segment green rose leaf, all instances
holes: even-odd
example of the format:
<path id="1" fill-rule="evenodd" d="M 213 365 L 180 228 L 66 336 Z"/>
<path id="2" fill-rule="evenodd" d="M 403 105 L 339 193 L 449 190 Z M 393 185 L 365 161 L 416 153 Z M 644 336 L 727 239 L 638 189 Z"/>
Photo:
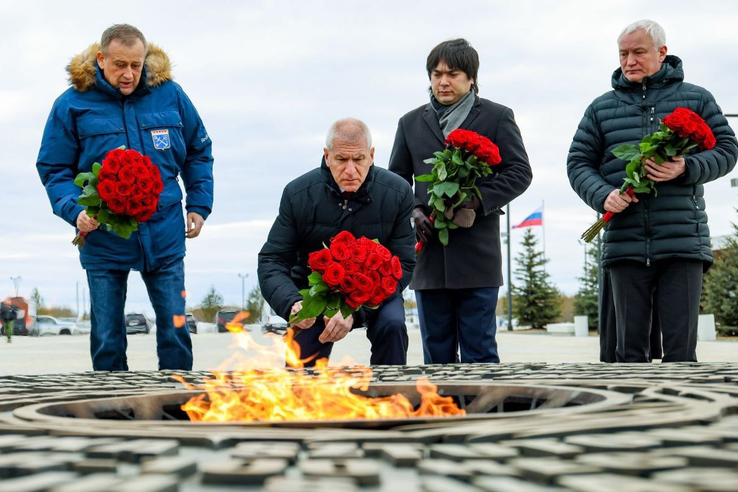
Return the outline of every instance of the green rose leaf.
<path id="1" fill-rule="evenodd" d="M 444 229 L 440 230 L 438 235 L 439 239 L 443 246 L 447 246 L 448 245 L 449 237 L 449 233 L 448 229 Z M 438 223 L 437 221 L 436 224 Z"/>

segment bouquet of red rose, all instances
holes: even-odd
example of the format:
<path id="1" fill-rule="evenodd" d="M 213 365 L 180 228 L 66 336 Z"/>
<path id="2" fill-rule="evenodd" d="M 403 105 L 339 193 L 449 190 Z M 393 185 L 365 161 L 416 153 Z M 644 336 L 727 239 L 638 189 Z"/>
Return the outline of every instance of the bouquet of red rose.
<path id="1" fill-rule="evenodd" d="M 363 306 L 375 309 L 386 299 L 396 291 L 398 282 L 404 276 L 400 260 L 376 240 L 371 240 L 365 237 L 355 238 L 349 231 L 343 231 L 330 240 L 330 246 L 309 254 L 308 265 L 312 271 L 308 278 L 310 288 L 299 291 L 303 298 L 302 307 L 289 321 L 290 325 L 294 325 L 300 321 L 322 315 L 331 318 L 339 312 L 346 318 Z M 302 330 L 293 327 L 296 336 Z"/>
<path id="2" fill-rule="evenodd" d="M 102 225 L 122 238 L 128 239 L 138 228 L 138 224 L 148 221 L 157 209 L 159 197 L 163 189 L 163 185 L 158 167 L 152 164 L 148 156 L 144 156 L 135 150 L 125 150 L 123 146 L 107 153 L 102 163 L 93 163 L 92 171 L 77 174 L 74 184 L 84 189 L 77 202 L 85 208 L 87 215 L 94 218 Z M 80 232 L 72 242 L 80 248 L 84 246 L 88 233 Z"/>
<path id="3" fill-rule="evenodd" d="M 683 155 L 698 146 L 703 150 L 710 150 L 714 148 L 716 141 L 712 131 L 703 119 L 696 113 L 686 108 L 679 107 L 661 121 L 659 130 L 643 138 L 639 145 L 624 144 L 611 151 L 615 156 L 628 162 L 625 169 L 626 173 L 620 192 L 632 196 L 636 193 L 649 193 L 654 190 L 654 196 L 657 196 L 656 183 L 647 177 L 648 172 L 645 168 L 645 161 L 652 158 L 658 166 L 673 156 Z M 616 212 L 606 212 L 602 218 L 582 234 L 581 238 L 588 243 L 592 241 L 612 218 Z"/>
<path id="4" fill-rule="evenodd" d="M 471 227 L 476 214 L 472 209 L 458 208 L 463 204 L 472 200 L 475 193 L 481 202 L 482 196 L 476 184 L 476 179 L 492 174 L 491 166 L 499 164 L 501 160 L 498 147 L 487 138 L 473 131 L 458 129 L 450 133 L 446 140 L 447 149 L 433 153 L 435 157 L 427 159 L 423 162 L 433 165 L 431 173 L 415 177 L 416 182 L 430 182 L 428 189 L 430 197 L 428 204 L 432 210 L 430 218 L 438 232 L 439 241 L 446 247 L 449 240 L 449 231 L 461 227 Z M 416 243 L 416 255 L 423 249 L 423 241 Z"/>

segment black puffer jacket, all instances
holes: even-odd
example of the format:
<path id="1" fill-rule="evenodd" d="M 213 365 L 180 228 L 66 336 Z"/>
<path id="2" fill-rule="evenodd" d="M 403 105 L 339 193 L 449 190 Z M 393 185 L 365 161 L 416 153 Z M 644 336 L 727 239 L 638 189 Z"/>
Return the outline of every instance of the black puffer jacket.
<path id="1" fill-rule="evenodd" d="M 658 196 L 638 195 L 639 201 L 614 217 L 606 228 L 603 261 L 605 265 L 620 260 L 650 261 L 676 257 L 703 260 L 708 267 L 712 258 L 705 206 L 703 184 L 723 176 L 734 168 L 738 151 L 735 135 L 711 94 L 705 89 L 685 82 L 681 60 L 674 56 L 667 56 L 658 72 L 641 83 L 630 83 L 618 68 L 611 79 L 614 90 L 599 97 L 588 107 L 575 135 L 569 151 L 567 170 L 572 189 L 591 207 L 604 214 L 604 201 L 612 190 L 621 186 L 625 175 L 625 161 L 615 158 L 611 151 L 624 143 L 637 144 L 646 135 L 658 130 L 659 121 L 679 107 L 689 108 L 704 118 L 714 133 L 717 143 L 712 151 L 694 150 L 685 157 L 686 173 L 674 180 L 657 184 Z"/>
<path id="2" fill-rule="evenodd" d="M 302 299 L 299 290 L 307 287 L 310 270 L 307 264 L 308 255 L 328 245 L 332 237 L 344 230 L 349 231 L 357 237 L 375 238 L 401 260 L 403 271 L 403 277 L 393 297 L 399 295 L 409 283 L 415 263 L 414 249 L 415 235 L 410 222 L 414 201 L 412 189 L 406 181 L 385 169 L 371 166 L 364 182 L 350 200 L 344 200 L 324 160 L 320 167 L 300 176 L 285 187 L 280 203 L 279 214 L 258 257 L 258 275 L 263 296 L 276 313 L 287 320 L 293 304 Z M 354 326 L 362 325 L 364 319 L 363 309 L 354 316 Z"/>

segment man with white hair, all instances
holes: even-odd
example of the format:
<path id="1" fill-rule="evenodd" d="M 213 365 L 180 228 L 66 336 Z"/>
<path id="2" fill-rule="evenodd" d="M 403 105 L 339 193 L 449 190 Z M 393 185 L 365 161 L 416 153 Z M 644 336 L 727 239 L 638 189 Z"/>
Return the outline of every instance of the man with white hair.
<path id="1" fill-rule="evenodd" d="M 413 192 L 406 181 L 393 173 L 373 165 L 374 151 L 370 130 L 362 121 L 350 117 L 335 122 L 329 130 L 320 167 L 312 170 L 289 183 L 285 188 L 280 203 L 279 214 L 259 255 L 258 276 L 264 298 L 279 315 L 286 319 L 301 309 L 302 296 L 298 291 L 308 287 L 308 255 L 323 248 L 339 232 L 348 231 L 358 238 L 362 236 L 377 240 L 399 258 L 402 264 L 403 276 L 394 293 L 375 310 L 362 308 L 345 320 L 339 311 L 333 318 L 307 319 L 296 325 L 304 330 L 294 340 L 299 344 L 302 359 L 313 358 L 305 365 L 313 365 L 316 359 L 329 357 L 334 343 L 344 338 L 353 327 L 367 326 L 367 337 L 372 343 L 371 365 L 405 364 L 408 344 L 402 292 L 409 283 L 414 265 L 414 234 L 410 219 L 413 208 Z"/>
<path id="2" fill-rule="evenodd" d="M 626 27 L 617 39 L 621 66 L 612 75 L 613 90 L 595 99 L 585 112 L 569 151 L 567 170 L 572 187 L 587 204 L 600 213 L 616 212 L 605 233 L 602 263 L 609 271 L 614 306 L 617 337 L 615 353 L 617 362 L 649 362 L 652 311 L 656 309 L 663 338 L 663 362 L 696 361 L 696 339 L 702 276 L 713 261 L 706 216 L 703 184 L 723 176 L 734 168 L 738 154 L 736 138 L 712 95 L 705 89 L 685 82 L 682 61 L 675 56 L 668 55 L 664 31 L 660 25 L 650 20 L 641 20 Z M 659 122 L 678 107 L 685 107 L 699 114 L 712 129 L 717 143 L 713 150 L 701 151 L 695 149 L 685 156 L 675 156 L 658 166 L 653 160 L 646 161 L 649 179 L 658 183 L 658 197 L 652 194 L 629 196 L 619 192 L 625 173 L 626 162 L 615 157 L 611 151 L 621 144 L 636 144 L 659 128 Z"/>

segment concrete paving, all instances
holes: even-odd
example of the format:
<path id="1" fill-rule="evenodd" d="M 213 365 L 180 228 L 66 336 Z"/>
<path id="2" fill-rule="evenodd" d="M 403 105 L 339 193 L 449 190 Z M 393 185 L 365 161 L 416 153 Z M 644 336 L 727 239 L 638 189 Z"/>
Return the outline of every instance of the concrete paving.
<path id="1" fill-rule="evenodd" d="M 0 338 L 0 375 L 66 373 L 92 370 L 89 353 L 89 341 L 87 336 L 69 336 L 27 337 L 15 336 L 11 344 Z M 503 362 L 543 362 L 552 363 L 575 362 L 594 363 L 599 362 L 599 342 L 597 336 L 581 337 L 550 335 L 544 332 L 503 331 L 498 334 L 498 347 Z M 235 353 L 244 354 L 230 333 L 203 333 L 192 336 L 194 355 L 194 370 L 206 370 L 218 368 Z M 156 351 L 156 334 L 145 335 L 132 335 L 128 337 L 128 360 L 130 370 L 158 370 Z M 370 346 L 364 330 L 356 330 L 335 345 L 331 360 L 332 364 L 347 363 L 351 358 L 356 364 L 369 364 Z M 738 362 L 738 341 L 728 340 L 697 343 L 698 360 L 702 362 Z M 424 363 L 419 329 L 409 329 L 409 340 L 408 364 L 413 365 Z M 254 326 L 251 332 L 255 341 L 262 345 L 271 345 L 271 338 L 261 333 L 260 327 Z M 282 358 L 274 360 L 273 366 L 284 364 Z"/>

